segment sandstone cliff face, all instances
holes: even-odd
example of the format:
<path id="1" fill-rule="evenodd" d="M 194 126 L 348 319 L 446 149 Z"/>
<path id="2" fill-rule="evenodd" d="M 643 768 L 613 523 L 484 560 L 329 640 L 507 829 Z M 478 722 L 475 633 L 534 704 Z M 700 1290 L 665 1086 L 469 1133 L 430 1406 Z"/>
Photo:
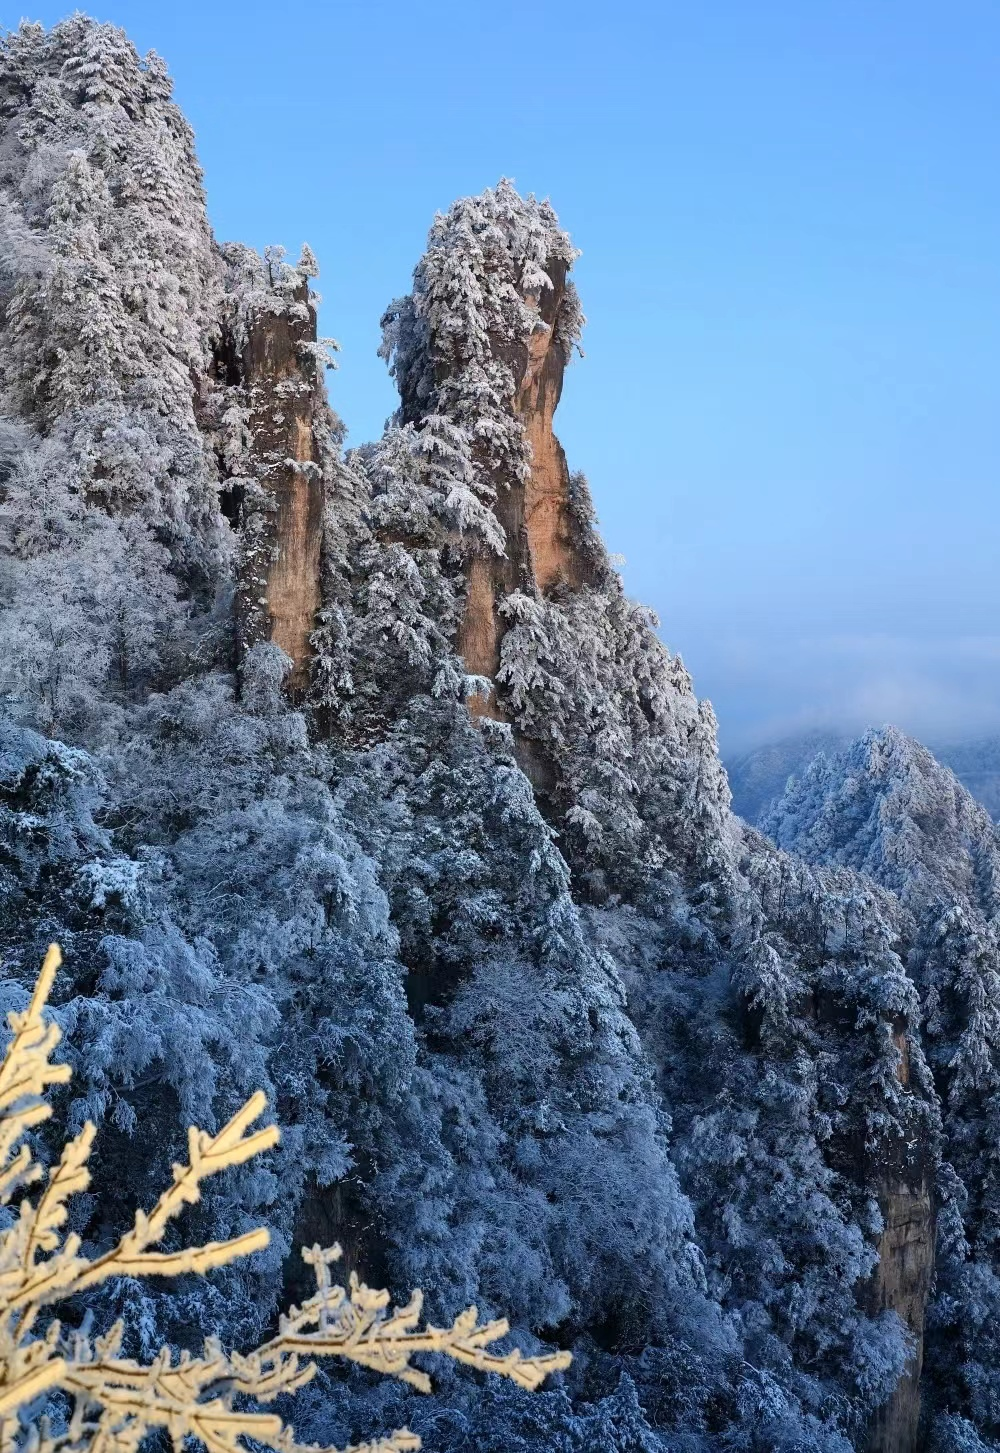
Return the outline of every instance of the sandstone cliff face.
<path id="1" fill-rule="evenodd" d="M 926 1312 L 934 1277 L 935 1243 L 935 1218 L 930 1167 L 922 1145 L 915 1143 L 911 1148 L 903 1144 L 887 1147 L 881 1163 L 873 1172 L 883 1227 L 878 1246 L 879 1260 L 870 1285 L 870 1309 L 874 1315 L 887 1310 L 896 1312 L 913 1339 L 913 1349 L 905 1370 L 889 1401 L 878 1410 L 869 1428 L 867 1446 L 869 1453 L 915 1453 L 920 1446 L 919 1431 Z M 893 1024 L 893 1042 L 900 1056 L 897 1074 L 902 1086 L 911 1086 L 910 1048 L 905 1023 L 900 1020 Z M 906 1153 L 909 1148 L 918 1150 L 916 1159 Z"/>
<path id="2" fill-rule="evenodd" d="M 246 404 L 247 457 L 244 466 L 251 482 L 243 482 L 236 512 L 242 554 L 237 604 L 237 642 L 239 659 L 259 641 L 272 640 L 293 660 L 285 687 L 293 701 L 301 701 L 308 689 L 311 657 L 310 638 L 321 596 L 320 574 L 324 491 L 317 423 L 326 405 L 315 359 L 316 313 L 304 279 L 286 305 L 252 312 L 238 344 L 228 344 L 228 366 L 241 384 Z"/>
<path id="3" fill-rule="evenodd" d="M 550 259 L 545 267 L 553 287 L 523 295 L 528 306 L 538 317 L 528 342 L 509 360 L 517 385 L 510 407 L 520 422 L 532 454 L 528 480 L 499 480 L 495 511 L 507 537 L 505 557 L 474 556 L 469 565 L 467 605 L 458 638 L 458 650 L 470 672 L 494 679 L 499 666 L 503 621 L 497 609 L 504 595 L 517 588 L 546 593 L 561 584 L 576 590 L 589 579 L 588 561 L 574 538 L 570 497 L 571 481 L 565 454 L 554 432 L 554 415 L 561 396 L 566 358 L 555 326 L 566 291 L 568 267 L 563 261 Z M 492 698 L 471 703 L 476 714 L 503 717 L 502 707 Z"/>
<path id="4" fill-rule="evenodd" d="M 589 578 L 586 562 L 573 540 L 569 498 L 570 478 L 565 454 L 553 428 L 554 415 L 561 396 L 566 361 L 556 335 L 555 324 L 566 285 L 567 269 L 564 263 L 549 262 L 548 269 L 553 288 L 527 297 L 528 304 L 538 313 L 538 322 L 529 340 L 527 358 L 515 406 L 531 450 L 531 473 L 524 490 L 523 513 L 527 561 L 536 587 L 544 593 L 560 582 L 577 589 Z"/>
<path id="5" fill-rule="evenodd" d="M 499 667 L 502 624 L 497 611 L 498 603 L 504 593 L 505 577 L 510 576 L 510 558 L 499 561 L 476 555 L 469 563 L 467 573 L 467 591 L 465 611 L 458 631 L 457 646 L 468 672 L 494 680 Z M 470 708 L 474 715 L 503 719 L 503 714 L 498 705 L 494 694 L 488 698 L 472 697 Z"/>
<path id="6" fill-rule="evenodd" d="M 887 1404 L 877 1413 L 870 1430 L 868 1446 L 872 1453 L 915 1453 L 919 1446 L 920 1393 L 926 1312 L 934 1275 L 935 1220 L 931 1189 L 925 1176 L 912 1186 L 904 1177 L 886 1176 L 880 1180 L 879 1199 L 884 1225 L 879 1244 L 879 1259 L 872 1290 L 873 1311 L 895 1310 L 914 1338 L 914 1350 L 904 1374 Z"/>
<path id="7" fill-rule="evenodd" d="M 915 1453 L 920 1445 L 919 1430 L 926 1313 L 934 1278 L 936 1225 L 931 1164 L 923 1145 L 917 1145 L 918 1157 L 907 1156 L 908 1146 L 899 1146 L 897 1155 L 890 1154 L 876 1177 L 883 1228 L 879 1243 L 879 1262 L 874 1275 L 871 1294 L 872 1311 L 894 1310 L 913 1337 L 913 1350 L 906 1369 L 889 1401 L 878 1412 L 869 1431 L 869 1453 Z M 900 1054 L 898 1077 L 903 1086 L 910 1086 L 911 1074 L 909 1042 L 905 1024 L 898 1020 L 893 1026 L 893 1041 Z"/>

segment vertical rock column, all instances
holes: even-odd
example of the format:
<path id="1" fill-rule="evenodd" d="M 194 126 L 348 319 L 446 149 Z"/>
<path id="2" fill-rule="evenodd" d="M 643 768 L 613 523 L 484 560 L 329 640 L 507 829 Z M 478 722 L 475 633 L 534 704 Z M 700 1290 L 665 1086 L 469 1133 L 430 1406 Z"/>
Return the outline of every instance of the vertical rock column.
<path id="1" fill-rule="evenodd" d="M 570 509 L 570 476 L 564 450 L 554 432 L 554 415 L 561 397 L 566 360 L 556 334 L 556 322 L 565 291 L 568 270 L 565 263 L 550 261 L 547 270 L 554 286 L 538 295 L 530 294 L 525 301 L 538 313 L 538 322 L 529 339 L 527 357 L 514 406 L 531 449 L 531 473 L 524 486 L 523 507 L 524 546 L 531 577 L 542 594 L 560 582 L 576 590 L 589 579 L 587 566 L 574 542 Z"/>
<path id="2" fill-rule="evenodd" d="M 921 1386 L 926 1310 L 933 1283 L 936 1230 L 930 1155 L 916 1131 L 913 1142 L 889 1145 L 875 1176 L 883 1225 L 879 1246 L 879 1262 L 872 1279 L 871 1306 L 873 1312 L 894 1310 L 913 1337 L 913 1353 L 890 1399 L 879 1409 L 868 1432 L 868 1453 L 918 1453 Z M 901 1056 L 897 1074 L 904 1087 L 910 1084 L 908 1043 L 905 1024 L 899 1020 L 893 1027 L 893 1037 Z"/>
<path id="3" fill-rule="evenodd" d="M 289 302 L 277 301 L 273 310 L 262 310 L 250 319 L 239 361 L 247 402 L 251 485 L 247 487 L 240 514 L 243 557 L 237 609 L 239 658 L 261 640 L 272 640 L 293 660 L 286 688 L 293 701 L 301 701 L 308 687 L 311 657 L 310 637 L 319 605 L 323 506 L 323 480 L 313 424 L 325 401 L 315 354 L 317 313 L 309 298 L 308 282 L 304 279 Z"/>
<path id="4" fill-rule="evenodd" d="M 525 301 L 538 317 L 527 343 L 511 361 L 513 375 L 519 381 L 510 408 L 520 422 L 532 452 L 529 478 L 498 480 L 495 512 L 506 534 L 507 549 L 505 557 L 475 556 L 469 564 L 466 612 L 458 633 L 458 649 L 470 673 L 494 679 L 499 666 L 503 621 L 497 610 L 505 595 L 516 589 L 536 589 L 543 594 L 561 583 L 576 589 L 588 579 L 587 565 L 574 542 L 570 508 L 570 476 L 565 454 L 554 432 L 553 421 L 562 390 L 566 359 L 554 328 L 566 290 L 567 264 L 550 258 L 546 268 L 553 287 L 525 295 Z M 503 716 L 493 698 L 469 703 L 476 714 Z"/>
<path id="5" fill-rule="evenodd" d="M 935 1227 L 932 1198 L 926 1179 L 911 1187 L 905 1180 L 882 1182 L 879 1197 L 884 1226 L 879 1245 L 879 1264 L 875 1275 L 873 1293 L 874 1311 L 895 1310 L 914 1338 L 914 1350 L 906 1369 L 888 1402 L 878 1412 L 869 1433 L 869 1453 L 917 1453 L 920 1410 L 920 1389 L 926 1308 L 933 1280 Z"/>

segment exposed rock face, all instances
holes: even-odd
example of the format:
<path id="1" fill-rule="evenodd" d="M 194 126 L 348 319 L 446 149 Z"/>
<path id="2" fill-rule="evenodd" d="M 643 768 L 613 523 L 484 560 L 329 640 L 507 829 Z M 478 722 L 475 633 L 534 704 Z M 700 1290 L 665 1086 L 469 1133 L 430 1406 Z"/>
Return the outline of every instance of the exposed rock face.
<path id="1" fill-rule="evenodd" d="M 469 565 L 467 603 L 457 645 L 469 672 L 493 679 L 500 664 L 500 643 L 505 624 L 497 609 L 505 594 L 520 588 L 545 594 L 561 584 L 576 590 L 590 578 L 587 558 L 574 537 L 571 504 L 571 481 L 565 453 L 553 429 L 554 414 L 560 400 L 567 359 L 555 325 L 566 293 L 568 266 L 562 259 L 549 259 L 545 267 L 553 286 L 524 294 L 524 300 L 539 318 L 525 347 L 509 360 L 518 383 L 510 407 L 522 426 L 530 451 L 530 473 L 526 481 L 498 479 L 495 511 L 508 539 L 505 557 L 474 556 Z M 492 696 L 488 702 L 478 698 L 471 703 L 474 713 L 503 718 L 502 709 Z"/>
<path id="2" fill-rule="evenodd" d="M 305 279 L 284 307 L 259 310 L 249 318 L 236 361 L 248 404 L 249 472 L 256 485 L 244 491 L 239 517 L 244 552 L 238 603 L 238 648 L 241 659 L 254 644 L 269 639 L 282 648 L 294 663 L 285 685 L 292 700 L 301 700 L 308 686 L 311 656 L 310 637 L 320 603 L 323 500 L 323 479 L 316 425 L 320 411 L 327 408 L 315 361 L 316 314 Z"/>
<path id="3" fill-rule="evenodd" d="M 561 396 L 566 359 L 558 342 L 555 326 L 566 285 L 567 267 L 563 262 L 550 262 L 547 267 L 554 286 L 526 300 L 537 310 L 540 319 L 529 340 L 528 355 L 515 405 L 531 450 L 531 472 L 524 489 L 523 514 L 527 560 L 535 586 L 544 593 L 560 582 L 577 589 L 587 579 L 587 566 L 578 547 L 574 543 L 570 510 L 570 478 L 566 457 L 553 428 L 554 415 Z"/>
<path id="4" fill-rule="evenodd" d="M 503 626 L 496 609 L 503 592 L 503 577 L 509 573 L 510 560 L 495 561 L 483 556 L 474 556 L 468 566 L 466 607 L 459 629 L 457 643 L 459 652 L 469 673 L 494 679 L 500 664 L 500 643 Z M 497 703 L 495 694 L 487 698 L 473 697 L 469 704 L 474 715 L 503 719 L 504 715 Z"/>
<path id="5" fill-rule="evenodd" d="M 870 1430 L 868 1446 L 872 1453 L 917 1453 L 920 1410 L 920 1381 L 922 1372 L 926 1310 L 934 1275 L 935 1220 L 931 1190 L 925 1178 L 912 1188 L 905 1180 L 894 1179 L 882 1181 L 879 1197 L 884 1226 L 879 1244 L 879 1261 L 873 1284 L 873 1311 L 895 1310 L 914 1338 L 914 1350 L 906 1370 L 889 1401 L 878 1411 Z"/>
<path id="6" fill-rule="evenodd" d="M 936 1226 L 933 1189 L 933 1156 L 918 1132 L 912 1145 L 902 1143 L 890 1148 L 884 1164 L 875 1177 L 883 1227 L 878 1247 L 879 1260 L 871 1285 L 871 1312 L 895 1311 L 913 1338 L 913 1350 L 904 1373 L 887 1403 L 876 1414 L 869 1429 L 868 1453 L 915 1453 L 918 1448 L 926 1314 L 934 1278 Z M 893 1041 L 901 1056 L 896 1074 L 904 1087 L 911 1087 L 910 1043 L 904 1020 L 899 1019 L 893 1024 Z"/>

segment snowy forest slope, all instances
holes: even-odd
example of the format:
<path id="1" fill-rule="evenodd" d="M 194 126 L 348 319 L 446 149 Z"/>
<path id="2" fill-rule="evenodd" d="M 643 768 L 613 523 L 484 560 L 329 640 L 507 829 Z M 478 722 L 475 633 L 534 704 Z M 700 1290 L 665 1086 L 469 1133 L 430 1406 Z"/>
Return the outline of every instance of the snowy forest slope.
<path id="1" fill-rule="evenodd" d="M 78 15 L 49 31 L 23 24 L 0 48 L 0 638 L 0 917 L 6 1006 L 23 1005 L 42 943 L 58 938 L 67 958 L 52 1001 L 76 1060 L 70 1119 L 102 1123 L 101 1208 L 81 1197 L 78 1234 L 99 1249 L 161 1180 L 187 1123 L 220 1124 L 261 1084 L 285 1132 L 269 1163 L 237 1171 L 191 1212 L 202 1241 L 270 1224 L 269 1251 L 194 1286 L 123 1286 L 105 1295 L 135 1352 L 213 1332 L 250 1343 L 300 1281 L 294 1247 L 340 1240 L 350 1268 L 397 1291 L 422 1283 L 437 1315 L 470 1303 L 509 1314 L 522 1341 L 572 1347 L 574 1370 L 552 1391 L 440 1383 L 434 1398 L 326 1374 L 298 1398 L 297 1430 L 327 1445 L 407 1421 L 433 1450 L 663 1450 L 979 1449 L 1000 1446 L 1000 1390 L 992 1356 L 997 1260 L 992 1126 L 997 998 L 994 849 L 988 817 L 895 735 L 776 810 L 769 839 L 732 815 L 711 712 L 646 611 L 628 600 L 599 539 L 585 478 L 570 471 L 551 424 L 583 317 L 570 277 L 575 251 L 552 210 L 503 182 L 435 219 L 411 292 L 386 309 L 383 348 L 401 397 L 383 437 L 348 453 L 326 397 L 308 247 L 296 263 L 211 238 L 193 143 L 158 57 L 140 59 L 122 32 Z M 960 1325 L 971 1327 L 960 1368 L 941 1352 Z"/>

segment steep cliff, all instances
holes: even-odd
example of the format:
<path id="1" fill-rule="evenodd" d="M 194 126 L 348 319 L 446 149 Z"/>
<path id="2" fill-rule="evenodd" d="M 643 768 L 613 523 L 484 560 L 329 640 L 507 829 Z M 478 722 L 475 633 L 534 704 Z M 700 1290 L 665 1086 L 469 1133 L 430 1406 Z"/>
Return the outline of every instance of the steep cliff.
<path id="1" fill-rule="evenodd" d="M 872 1453 L 913 1453 L 920 1445 L 921 1380 L 923 1369 L 927 1308 L 934 1281 L 935 1228 L 932 1189 L 925 1178 L 917 1186 L 883 1171 L 879 1179 L 879 1202 L 883 1225 L 878 1244 L 879 1260 L 873 1283 L 873 1304 L 876 1309 L 896 1312 L 913 1338 L 913 1347 L 904 1374 L 888 1402 L 876 1411 L 869 1431 L 868 1446 Z"/>
<path id="2" fill-rule="evenodd" d="M 711 707 L 697 701 L 683 664 L 661 646 L 651 614 L 627 600 L 599 537 L 585 479 L 570 473 L 552 427 L 566 366 L 582 326 L 580 305 L 567 273 L 576 254 L 548 204 L 521 199 L 508 182 L 456 204 L 435 222 L 410 295 L 395 302 L 384 317 L 385 352 L 401 393 L 397 427 L 405 433 L 446 534 L 439 547 L 457 582 L 459 618 L 453 641 L 466 672 L 489 686 L 488 707 L 473 706 L 511 724 L 520 759 L 581 874 L 600 898 L 612 859 L 619 875 L 629 863 L 639 875 L 672 862 L 684 871 L 705 840 L 689 811 L 695 800 L 714 820 L 713 835 L 723 842 L 727 787 L 718 758 Z"/>
<path id="3" fill-rule="evenodd" d="M 456 644 L 469 672 L 496 681 L 501 661 L 501 639 L 507 624 L 501 612 L 505 596 L 519 587 L 544 596 L 560 586 L 578 589 L 596 574 L 593 556 L 584 548 L 580 518 L 574 515 L 573 489 L 565 454 L 554 431 L 554 415 L 561 395 L 565 368 L 569 360 L 564 316 L 573 305 L 567 293 L 568 262 L 558 253 L 544 259 L 543 270 L 546 281 L 530 291 L 521 280 L 521 299 L 533 320 L 527 341 L 509 352 L 514 383 L 511 411 L 523 430 L 527 475 L 498 479 L 495 512 L 504 532 L 505 548 L 502 556 L 473 554 L 468 566 L 468 594 Z M 485 701 L 476 697 L 472 710 L 504 716 L 494 696 Z"/>
<path id="4" fill-rule="evenodd" d="M 438 455 L 450 524 L 462 538 L 466 596 L 455 643 L 469 673 L 495 682 L 500 665 L 504 599 L 519 589 L 542 595 L 562 583 L 577 587 L 593 572 L 573 520 L 572 486 L 564 454 L 552 428 L 565 370 L 580 328 L 579 306 L 567 273 L 576 254 L 547 204 L 525 206 L 508 182 L 495 190 L 457 205 L 436 224 L 410 296 L 395 303 L 385 316 L 386 350 L 401 391 L 400 423 L 419 428 L 430 457 Z M 459 331 L 449 323 L 471 300 L 463 296 L 470 279 L 465 253 L 476 258 L 475 305 L 483 320 L 477 329 Z M 473 710 L 503 718 L 504 712 L 494 693 L 473 703 Z"/>
<path id="5" fill-rule="evenodd" d="M 320 608 L 324 504 L 329 482 L 329 461 L 336 430 L 322 383 L 323 346 L 317 339 L 316 309 L 308 281 L 316 269 L 308 252 L 295 269 L 284 263 L 278 249 L 271 249 L 264 263 L 247 249 L 231 246 L 222 253 L 227 266 L 227 285 L 216 347 L 217 396 L 213 400 L 223 479 L 223 503 L 241 542 L 237 599 L 237 651 L 240 661 L 261 641 L 272 641 L 292 660 L 285 687 L 293 701 L 302 702 L 310 686 L 312 654 L 311 638 Z"/>

